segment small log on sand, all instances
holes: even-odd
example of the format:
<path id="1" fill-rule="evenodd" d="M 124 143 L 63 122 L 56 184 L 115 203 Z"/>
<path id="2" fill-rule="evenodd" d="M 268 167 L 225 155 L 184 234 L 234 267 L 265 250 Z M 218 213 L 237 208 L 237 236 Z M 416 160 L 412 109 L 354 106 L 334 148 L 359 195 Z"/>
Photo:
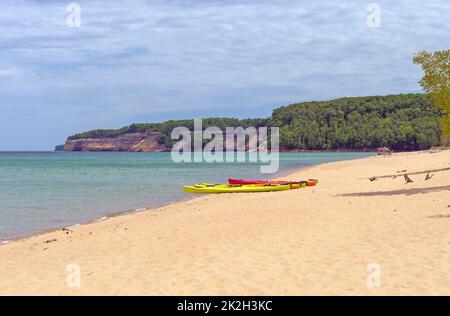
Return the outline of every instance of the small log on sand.
<path id="1" fill-rule="evenodd" d="M 368 179 L 372 181 L 383 178 L 395 178 L 399 176 L 407 176 L 421 174 L 426 174 L 439 172 L 448 171 L 450 170 L 450 167 L 446 167 L 448 168 L 445 168 L 429 170 L 415 172 L 401 173 L 387 175 L 377 176 L 373 176 L 369 178 L 358 178 L 359 180 L 363 180 Z"/>

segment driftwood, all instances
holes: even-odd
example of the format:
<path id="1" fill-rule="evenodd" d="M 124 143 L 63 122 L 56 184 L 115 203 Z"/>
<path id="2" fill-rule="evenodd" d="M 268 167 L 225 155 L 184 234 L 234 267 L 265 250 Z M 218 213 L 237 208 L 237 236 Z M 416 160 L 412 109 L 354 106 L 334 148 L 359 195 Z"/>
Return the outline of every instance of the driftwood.
<path id="1" fill-rule="evenodd" d="M 407 176 L 421 174 L 427 174 L 432 173 L 445 171 L 449 171 L 450 169 L 450 167 L 446 167 L 448 168 L 444 168 L 438 169 L 428 170 L 416 172 L 412 172 L 408 173 L 409 172 L 393 174 L 389 175 L 375 176 L 368 178 L 358 178 L 359 180 L 368 179 L 372 181 L 383 178 L 395 178 L 401 176 Z"/>
<path id="2" fill-rule="evenodd" d="M 415 182 L 413 180 L 408 177 L 408 175 L 404 175 L 404 178 L 406 182 L 406 184 L 408 183 Z"/>

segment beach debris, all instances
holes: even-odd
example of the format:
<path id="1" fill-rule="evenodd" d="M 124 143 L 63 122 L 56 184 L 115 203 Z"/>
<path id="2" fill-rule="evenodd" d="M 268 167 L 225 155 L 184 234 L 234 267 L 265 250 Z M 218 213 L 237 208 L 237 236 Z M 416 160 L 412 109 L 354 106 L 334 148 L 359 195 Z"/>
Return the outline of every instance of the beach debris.
<path id="1" fill-rule="evenodd" d="M 42 250 L 44 251 L 48 249 L 48 247 L 44 248 Z"/>
<path id="2" fill-rule="evenodd" d="M 368 179 L 374 178 L 378 179 L 385 178 L 390 178 L 407 175 L 416 175 L 421 174 L 434 173 L 438 172 L 449 171 L 450 169 L 450 167 L 446 167 L 448 168 L 445 168 L 429 170 L 414 172 L 410 172 L 407 174 L 406 173 L 402 174 L 403 173 L 386 175 L 378 176 L 374 176 Z M 364 180 L 368 178 L 366 178 L 357 178 L 360 180 Z"/>
<path id="3" fill-rule="evenodd" d="M 9 242 L 8 240 L 5 240 L 0 242 L 1 245 L 6 244 L 10 243 Z M 449 206 L 450 206 L 450 205 L 449 204 Z"/>
<path id="4" fill-rule="evenodd" d="M 55 241 L 57 241 L 56 237 L 55 239 L 46 240 L 45 243 L 57 242 Z"/>
<path id="5" fill-rule="evenodd" d="M 376 177 L 372 177 L 368 179 L 371 181 L 372 183 L 372 181 L 376 181 L 378 179 Z"/>
<path id="6" fill-rule="evenodd" d="M 425 181 L 429 180 L 430 179 L 435 175 L 433 174 L 427 173 L 426 178 L 425 176 Z"/>
<path id="7" fill-rule="evenodd" d="M 406 182 L 406 184 L 413 182 L 415 182 L 410 178 L 409 177 L 409 176 L 405 174 L 404 177 L 404 178 Z"/>
<path id="8" fill-rule="evenodd" d="M 62 228 L 62 231 L 66 233 L 66 234 L 73 233 L 73 231 L 67 228 Z"/>
<path id="9" fill-rule="evenodd" d="M 428 218 L 450 218 L 450 214 L 445 215 L 439 214 L 436 215 L 428 216 Z"/>

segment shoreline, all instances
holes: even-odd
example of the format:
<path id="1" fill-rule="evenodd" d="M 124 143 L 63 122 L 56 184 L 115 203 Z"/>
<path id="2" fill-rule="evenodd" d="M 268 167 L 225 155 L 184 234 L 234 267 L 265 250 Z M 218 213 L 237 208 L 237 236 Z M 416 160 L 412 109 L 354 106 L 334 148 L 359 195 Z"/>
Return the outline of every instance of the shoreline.
<path id="1" fill-rule="evenodd" d="M 106 210 L 103 214 L 98 214 L 94 217 L 90 217 L 81 218 L 75 221 L 71 221 L 52 227 L 40 229 L 31 229 L 27 231 L 13 234 L 0 238 L 0 246 L 18 240 L 34 236 L 52 232 L 76 225 L 84 225 L 94 223 L 105 217 L 108 218 L 118 216 L 124 214 L 133 213 L 137 211 L 152 210 L 172 204 L 189 200 L 196 197 L 188 194 L 186 194 L 182 197 L 174 197 L 172 200 L 152 205 L 147 205 L 143 204 L 144 206 L 137 205 L 137 209 L 129 208 L 118 209 L 114 211 L 110 211 Z M 268 177 L 264 173 L 258 177 L 256 175 L 255 178 L 260 178 L 263 180 L 268 180 L 287 176 L 292 173 L 307 168 L 321 164 L 322 163 L 314 163 L 312 164 L 308 163 L 304 164 L 302 162 L 297 166 L 291 166 L 281 171 L 276 172 L 274 177 L 272 174 Z M 85 152 L 75 152 L 82 154 L 88 154 L 93 152 L 83 151 Z M 354 158 L 348 159 L 346 158 L 338 161 L 359 159 L 361 158 Z M 216 183 L 225 183 L 227 179 L 221 179 L 223 180 Z M 37 151 L 33 151 L 31 152 L 22 152 L 25 153 L 41 153 Z M 50 154 L 55 153 L 51 151 L 46 152 L 41 152 Z M 17 152 L 3 152 L 6 153 L 19 153 Z M 366 152 L 356 152 L 353 153 L 368 153 Z M 56 152 L 57 155 L 62 152 Z M 113 154 L 117 152 L 109 152 Z M 322 153 L 319 150 L 318 153 Z"/>
<path id="2" fill-rule="evenodd" d="M 89 225 L 108 220 L 111 218 L 130 215 L 143 212 L 151 212 L 156 210 L 188 201 L 191 201 L 203 197 L 208 196 L 207 194 L 201 195 L 195 194 L 191 194 L 183 198 L 171 201 L 163 204 L 150 207 L 146 207 L 121 211 L 106 213 L 102 216 L 85 220 L 80 222 L 54 228 L 47 229 L 34 233 L 24 235 L 4 240 L 0 240 L 0 247 L 4 245 L 30 238 L 55 232 L 76 227 Z M 347 161 L 354 161 L 368 158 L 367 156 L 362 158 L 357 158 L 346 160 L 341 160 L 329 162 L 310 165 L 307 166 L 294 168 L 281 173 L 277 176 L 267 180 L 281 180 L 281 177 L 289 177 L 301 171 L 306 171 L 311 168 L 319 166 Z M 395 154 L 407 153 L 411 153 L 434 152 L 430 148 L 429 150 L 419 151 L 399 152 Z M 328 152 L 326 151 L 290 151 L 293 152 Z M 340 151 L 331 151 L 335 153 Z M 349 153 L 353 151 L 345 151 Z"/>
<path id="3" fill-rule="evenodd" d="M 395 154 L 389 157 L 372 156 L 367 158 L 325 163 L 292 171 L 282 178 L 292 179 L 309 176 L 320 179 L 317 187 L 277 192 L 247 194 L 205 195 L 153 209 L 110 217 L 105 220 L 78 226 L 69 231 L 58 230 L 13 241 L 0 247 L 0 268 L 5 276 L 0 279 L 0 294 L 123 295 L 403 295 L 448 295 L 450 291 L 448 275 L 450 265 L 448 261 L 450 236 L 448 229 L 450 178 L 450 171 L 436 173 L 432 178 L 426 181 L 422 175 L 412 176 L 414 183 L 405 184 L 403 177 L 381 179 L 371 182 L 368 177 L 389 174 L 405 169 L 411 172 L 450 167 L 450 150 L 436 152 L 430 151 Z M 74 263 L 81 267 L 82 284 L 80 288 L 71 288 L 64 282 L 67 278 L 67 265 Z M 367 285 L 369 270 L 375 263 L 381 270 L 381 286 L 373 288 Z"/>
<path id="4" fill-rule="evenodd" d="M 154 207 L 132 209 L 128 210 L 108 213 L 106 213 L 102 216 L 85 220 L 78 223 L 75 223 L 64 226 L 42 230 L 36 233 L 26 234 L 22 236 L 9 238 L 11 239 L 0 240 L 0 246 L 30 238 L 55 232 L 76 227 L 89 225 L 105 221 L 111 218 L 122 216 L 131 215 L 137 213 L 143 212 L 152 211 L 174 204 L 181 203 L 185 201 L 191 200 L 193 198 L 188 198 L 184 199 L 180 199 L 168 202 L 164 204 L 159 205 L 155 205 Z"/>
<path id="5" fill-rule="evenodd" d="M 149 207 L 145 207 L 107 213 L 99 217 L 87 219 L 80 222 L 58 227 L 41 230 L 33 233 L 20 235 L 16 237 L 12 237 L 8 239 L 0 240 L 0 246 L 25 239 L 58 231 L 68 228 L 88 225 L 107 220 L 115 217 L 128 215 L 141 212 L 150 212 L 169 206 L 199 198 L 206 195 L 190 194 L 183 198 L 176 199 L 166 203 Z M 281 172 L 275 177 L 269 177 L 268 180 L 280 180 L 281 177 L 288 177 L 292 174 L 302 171 L 306 171 L 308 168 L 312 168 L 316 166 L 339 162 L 342 161 L 350 161 L 368 158 L 366 156 L 362 158 L 357 158 L 314 164 L 297 167 Z M 339 151 L 281 151 L 284 152 L 319 152 L 317 153 L 326 152 L 341 152 Z M 371 152 L 369 151 L 343 151 L 348 153 L 355 152 Z M 93 151 L 81 151 L 77 153 L 88 153 Z M 57 152 L 65 152 L 63 151 L 54 151 Z M 49 151 L 50 154 L 53 151 Z"/>
<path id="6" fill-rule="evenodd" d="M 85 220 L 80 222 L 54 228 L 45 229 L 34 233 L 29 234 L 25 234 L 17 237 L 13 237 L 8 239 L 0 240 L 0 247 L 7 244 L 26 239 L 59 231 L 66 229 L 93 224 L 113 218 L 121 216 L 131 215 L 136 213 L 145 212 L 150 212 L 169 206 L 174 205 L 199 198 L 206 195 L 190 194 L 182 198 L 176 199 L 169 202 L 158 205 L 153 206 L 114 212 L 106 213 L 102 216 Z M 281 173 L 277 176 L 273 178 L 269 178 L 269 180 L 277 180 L 281 177 L 287 177 L 291 174 L 309 168 L 320 165 L 321 164 L 314 164 L 303 167 L 299 167 L 291 169 Z M 356 158 L 350 160 L 363 159 L 365 158 Z"/>
<path id="7" fill-rule="evenodd" d="M 107 151 L 109 150 L 101 151 L 74 151 L 54 150 L 48 149 L 50 150 L 38 150 L 34 151 L 18 150 L 4 151 L 0 151 L 0 153 L 170 153 L 170 150 L 166 151 Z M 323 152 L 330 153 L 337 153 L 368 152 L 378 152 L 378 148 L 373 148 L 351 149 L 343 148 L 341 149 L 316 149 L 318 150 L 310 149 L 288 149 L 278 150 L 279 153 L 304 152 L 319 153 Z M 396 151 L 394 150 L 395 153 L 400 153 L 417 152 L 417 150 L 406 150 Z M 432 150 L 431 148 L 427 150 Z"/>

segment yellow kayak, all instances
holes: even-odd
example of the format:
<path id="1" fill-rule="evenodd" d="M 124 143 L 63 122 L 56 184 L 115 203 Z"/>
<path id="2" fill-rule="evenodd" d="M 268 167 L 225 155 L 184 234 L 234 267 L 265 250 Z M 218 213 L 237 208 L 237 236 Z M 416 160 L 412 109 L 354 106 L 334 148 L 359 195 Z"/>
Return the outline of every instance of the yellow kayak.
<path id="1" fill-rule="evenodd" d="M 229 193 L 252 192 L 264 192 L 277 191 L 290 190 L 290 184 L 280 185 L 276 184 L 272 185 L 241 185 L 219 184 L 205 184 L 196 184 L 193 186 L 184 186 L 183 188 L 184 192 L 191 193 L 205 194 L 216 193 Z"/>

